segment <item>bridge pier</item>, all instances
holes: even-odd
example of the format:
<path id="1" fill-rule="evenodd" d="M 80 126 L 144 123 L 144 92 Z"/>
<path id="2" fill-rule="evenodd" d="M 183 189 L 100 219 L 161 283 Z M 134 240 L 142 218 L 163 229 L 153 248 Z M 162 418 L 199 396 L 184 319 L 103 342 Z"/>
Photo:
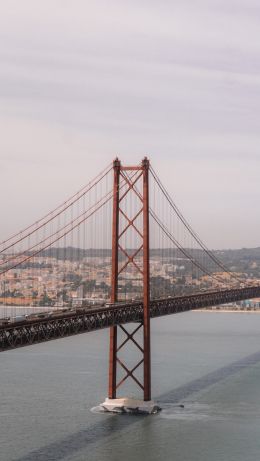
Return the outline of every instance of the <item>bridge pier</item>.
<path id="1" fill-rule="evenodd" d="M 161 410 L 158 405 L 153 401 L 147 401 L 129 398 L 126 397 L 124 398 L 111 399 L 107 398 L 101 405 L 104 411 L 105 412 L 109 412 L 123 414 L 123 413 L 138 414 L 154 414 Z"/>

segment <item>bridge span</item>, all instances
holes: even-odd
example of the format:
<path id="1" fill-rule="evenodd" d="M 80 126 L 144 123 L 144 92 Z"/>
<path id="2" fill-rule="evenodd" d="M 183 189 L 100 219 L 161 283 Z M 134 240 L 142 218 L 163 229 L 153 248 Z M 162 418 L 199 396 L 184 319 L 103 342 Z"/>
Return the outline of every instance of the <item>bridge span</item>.
<path id="1" fill-rule="evenodd" d="M 102 329 L 114 326 L 137 322 L 142 324 L 143 318 L 143 302 L 131 302 L 129 303 L 120 303 L 112 305 L 108 307 L 99 307 L 82 310 L 78 308 L 78 312 L 74 312 L 60 313 L 56 312 L 48 317 L 31 320 L 0 326 L 0 351 L 22 347 L 34 344 Z M 218 291 L 210 291 L 187 296 L 172 297 L 151 300 L 150 305 L 150 317 L 152 318 L 220 305 L 242 300 L 252 299 L 260 296 L 260 286 Z"/>
<path id="2" fill-rule="evenodd" d="M 186 220 L 151 166 L 147 156 L 138 165 L 126 166 L 117 158 L 85 186 L 43 217 L 0 243 L 0 300 L 8 317 L 8 306 L 20 302 L 25 306 L 47 306 L 72 305 L 75 299 L 109 298 L 111 303 L 103 307 L 69 309 L 63 312 L 58 309 L 41 316 L 34 315 L 23 318 L 1 319 L 0 324 L 0 350 L 2 351 L 109 327 L 109 348 L 108 399 L 114 405 L 119 387 L 130 377 L 143 392 L 143 402 L 151 402 L 151 360 L 150 319 L 156 317 L 219 305 L 236 301 L 260 297 L 259 281 L 240 270 L 232 261 L 227 265 L 220 260 L 217 253 L 208 248 Z M 124 361 L 120 350 L 131 342 L 142 352 L 138 362 L 131 370 Z M 134 328 L 128 331 L 126 324 L 135 323 Z M 120 329 L 124 332 L 125 338 L 121 344 Z M 141 299 L 132 303 L 131 298 Z"/>

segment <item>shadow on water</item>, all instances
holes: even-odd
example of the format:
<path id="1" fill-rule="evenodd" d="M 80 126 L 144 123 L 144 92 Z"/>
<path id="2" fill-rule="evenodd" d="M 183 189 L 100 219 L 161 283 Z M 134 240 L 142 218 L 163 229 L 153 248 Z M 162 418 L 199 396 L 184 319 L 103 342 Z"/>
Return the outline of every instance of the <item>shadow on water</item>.
<path id="1" fill-rule="evenodd" d="M 131 424 L 140 421 L 140 417 L 136 416 L 130 417 L 126 415 L 120 415 L 120 418 L 115 415 L 108 415 L 102 414 L 102 420 L 84 430 L 79 431 L 60 440 L 52 443 L 36 450 L 34 450 L 24 456 L 17 459 L 17 461 L 59 461 L 65 458 L 69 459 L 69 456 L 87 447 L 91 444 L 95 443 L 123 430 Z"/>
<path id="2" fill-rule="evenodd" d="M 158 404 L 169 403 L 178 403 L 192 394 L 207 388 L 214 384 L 218 383 L 228 377 L 237 373 L 245 368 L 251 366 L 260 362 L 260 352 L 256 352 L 238 361 L 232 363 L 228 365 L 210 373 L 200 378 L 194 380 L 171 391 L 157 398 Z"/>
<path id="3" fill-rule="evenodd" d="M 75 433 L 65 438 L 41 448 L 33 451 L 22 457 L 16 459 L 16 461 L 51 461 L 59 461 L 85 448 L 91 444 L 95 444 L 100 440 L 115 434 L 136 423 L 147 416 L 141 415 L 137 416 L 131 415 L 107 415 L 103 414 L 101 420 L 89 428 Z M 169 392 L 158 397 L 156 400 L 163 406 L 164 403 L 181 403 L 182 400 L 197 392 L 207 388 L 235 374 L 248 367 L 260 362 L 260 351 L 208 374 L 202 377 L 192 381 Z"/>

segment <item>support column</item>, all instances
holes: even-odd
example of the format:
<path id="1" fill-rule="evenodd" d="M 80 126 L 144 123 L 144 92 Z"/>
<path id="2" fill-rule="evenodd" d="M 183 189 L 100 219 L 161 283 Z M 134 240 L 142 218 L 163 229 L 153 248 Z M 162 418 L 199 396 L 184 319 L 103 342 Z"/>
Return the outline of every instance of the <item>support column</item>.
<path id="1" fill-rule="evenodd" d="M 151 363 L 150 340 L 150 275 L 149 252 L 149 162 L 147 158 L 145 158 L 142 163 L 143 171 L 143 336 L 144 358 L 144 401 L 151 401 Z"/>
<path id="2" fill-rule="evenodd" d="M 119 193 L 120 171 L 120 161 L 116 158 L 113 165 L 114 169 L 113 198 L 113 211 L 112 234 L 112 261 L 111 284 L 111 302 L 113 303 L 117 302 L 118 280 L 118 247 L 119 225 Z M 109 384 L 108 395 L 109 399 L 116 399 L 116 389 L 117 381 L 116 383 L 117 369 L 117 326 L 113 326 L 115 327 L 110 327 L 110 336 L 109 359 Z"/>

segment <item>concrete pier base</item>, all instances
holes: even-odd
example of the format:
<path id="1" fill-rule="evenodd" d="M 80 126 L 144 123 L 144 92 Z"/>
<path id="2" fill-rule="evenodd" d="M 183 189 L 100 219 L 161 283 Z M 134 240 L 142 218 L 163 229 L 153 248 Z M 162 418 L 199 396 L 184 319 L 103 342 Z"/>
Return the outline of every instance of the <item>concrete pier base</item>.
<path id="1" fill-rule="evenodd" d="M 112 399 L 106 398 L 105 402 L 100 405 L 105 412 L 120 413 L 120 414 L 124 413 L 139 414 L 154 414 L 160 411 L 160 407 L 153 401 L 146 401 L 129 398 L 122 398 Z"/>

